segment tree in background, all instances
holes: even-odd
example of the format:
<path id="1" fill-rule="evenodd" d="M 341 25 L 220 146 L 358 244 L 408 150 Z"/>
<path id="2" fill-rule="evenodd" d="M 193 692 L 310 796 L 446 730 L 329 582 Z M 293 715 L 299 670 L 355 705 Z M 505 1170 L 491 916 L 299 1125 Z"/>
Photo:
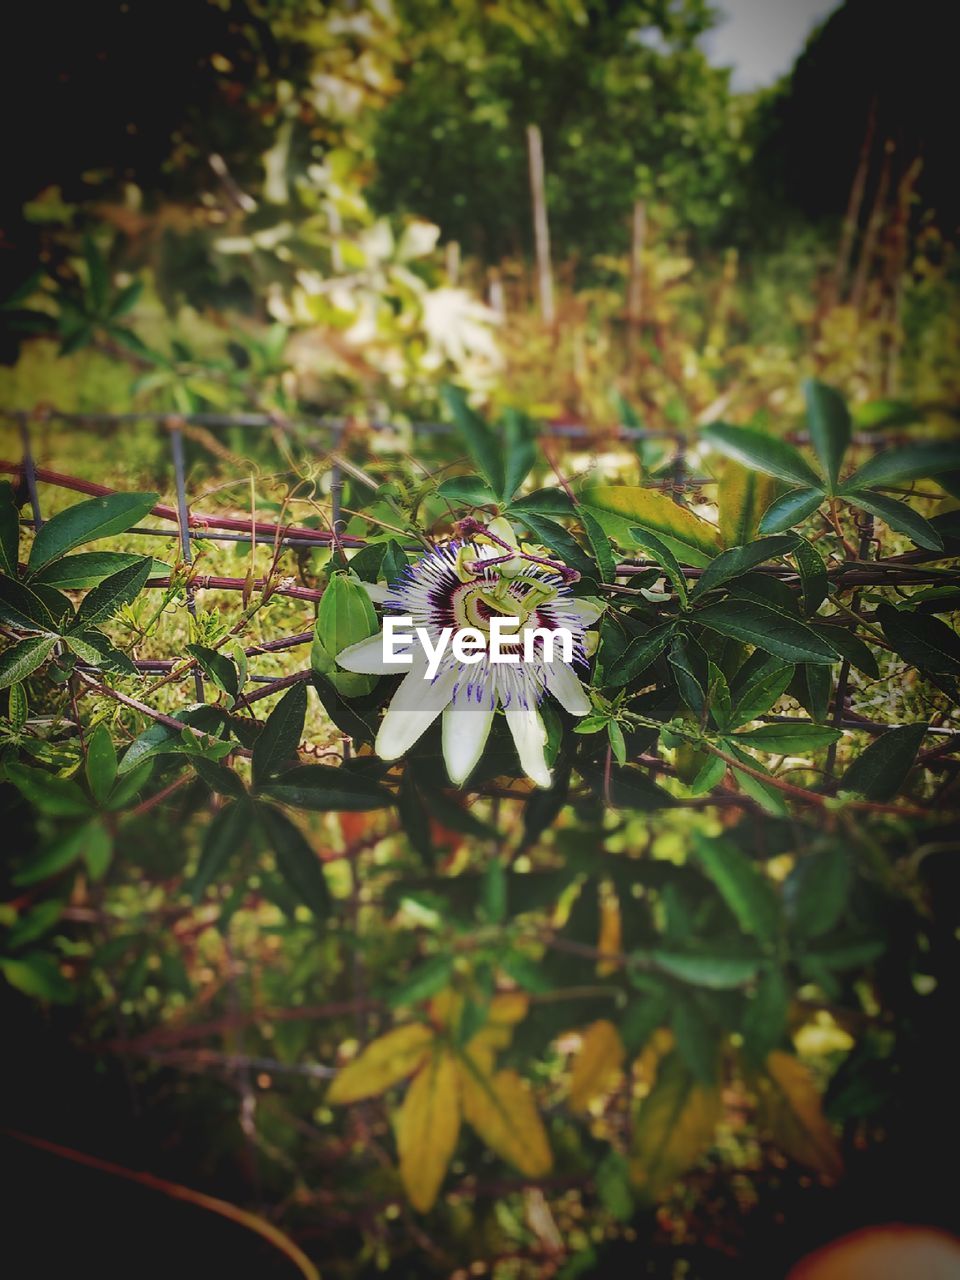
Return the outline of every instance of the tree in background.
<path id="1" fill-rule="evenodd" d="M 587 255 L 614 252 L 627 245 L 630 210 L 638 199 L 660 202 L 695 233 L 721 235 L 734 206 L 739 169 L 746 156 L 740 134 L 742 107 L 730 97 L 727 71 L 711 67 L 696 41 L 713 22 L 713 8 L 699 0 L 670 5 L 653 0 L 551 0 L 551 4 L 517 3 L 489 6 L 470 0 L 452 4 L 415 2 L 401 5 L 406 59 L 399 71 L 404 88 L 377 118 L 374 138 L 378 165 L 373 197 L 380 208 L 404 208 L 430 217 L 445 234 L 490 261 L 525 250 L 529 239 L 529 189 L 525 129 L 532 122 L 543 130 L 552 232 L 560 254 Z"/>

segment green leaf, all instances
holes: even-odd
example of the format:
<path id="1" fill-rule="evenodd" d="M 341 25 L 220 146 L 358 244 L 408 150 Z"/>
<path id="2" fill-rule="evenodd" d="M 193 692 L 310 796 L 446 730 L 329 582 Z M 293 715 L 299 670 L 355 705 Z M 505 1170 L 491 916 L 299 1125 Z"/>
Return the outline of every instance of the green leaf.
<path id="1" fill-rule="evenodd" d="M 89 874 L 93 880 L 102 879 L 110 864 L 113 855 L 114 845 L 113 836 L 101 820 L 90 824 L 90 837 L 83 848 L 83 857 Z"/>
<path id="2" fill-rule="evenodd" d="M 755 991 L 749 1001 L 743 1018 L 742 1031 L 745 1049 L 753 1065 L 759 1065 L 765 1060 L 768 1053 L 779 1046 L 784 1039 L 787 1031 L 791 992 L 781 969 L 771 966 L 760 972 Z"/>
<path id="3" fill-rule="evenodd" d="M 549 518 L 525 510 L 521 512 L 514 509 L 515 516 L 530 532 L 534 539 L 551 550 L 567 567 L 577 570 L 581 575 L 593 579 L 597 568 L 571 533 L 565 528 Z"/>
<path id="4" fill-rule="evenodd" d="M 393 1009 L 418 1003 L 432 997 L 449 984 L 453 970 L 453 959 L 448 956 L 437 955 L 432 957 L 419 966 L 402 982 L 390 992 L 387 1003 Z"/>
<path id="5" fill-rule="evenodd" d="M 259 786 L 297 758 L 298 747 L 302 735 L 307 706 L 307 691 L 304 682 L 299 682 L 286 692 L 271 712 L 257 738 L 253 750 L 252 765 L 254 786 Z"/>
<path id="6" fill-rule="evenodd" d="M 370 583 L 376 583 L 382 575 L 382 566 L 387 547 L 385 543 L 370 543 L 351 556 L 348 562 L 350 572 L 356 575 L 360 580 Z"/>
<path id="7" fill-rule="evenodd" d="M 90 804 L 77 782 L 72 779 L 58 777 L 44 770 L 19 764 L 12 764 L 7 767 L 7 776 L 28 802 L 45 815 L 57 817 L 72 817 L 90 814 Z"/>
<path id="8" fill-rule="evenodd" d="M 629 1055 L 637 1054 L 646 1044 L 655 1031 L 669 1022 L 672 999 L 672 993 L 668 994 L 662 982 L 659 989 L 632 1001 L 620 1020 L 618 1028 L 623 1044 Z"/>
<path id="9" fill-rule="evenodd" d="M 34 575 L 33 582 L 64 590 L 78 590 L 91 588 L 122 569 L 143 561 L 143 557 L 136 554 L 104 551 L 80 552 L 49 564 Z M 169 566 L 152 559 L 150 576 L 163 576 L 169 573 Z"/>
<path id="10" fill-rule="evenodd" d="M 139 300 L 143 290 L 143 282 L 138 280 L 122 288 L 115 296 L 110 306 L 109 317 L 112 320 L 118 319 L 130 312 Z"/>
<path id="11" fill-rule="evenodd" d="M 537 451 L 532 424 L 525 414 L 513 409 L 509 409 L 504 413 L 505 473 L 502 494 L 504 501 L 509 501 L 525 479 L 536 461 Z"/>
<path id="12" fill-rule="evenodd" d="M 15 579 L 0 575 L 0 622 L 21 631 L 46 633 L 55 635 L 59 633 L 59 628 L 51 612 L 42 598 L 28 587 Z"/>
<path id="13" fill-rule="evenodd" d="M 79 631 L 99 625 L 111 618 L 122 606 L 128 604 L 135 599 L 152 571 L 152 560 L 146 557 L 109 576 L 87 594 L 80 606 L 72 627 Z"/>
<path id="14" fill-rule="evenodd" d="M 109 812 L 115 812 L 124 808 L 143 788 L 151 776 L 154 762 L 150 760 L 141 761 L 139 766 L 127 773 L 115 786 L 105 807 Z"/>
<path id="15" fill-rule="evenodd" d="M 318 921 L 326 917 L 331 905 L 329 892 L 320 858 L 299 828 L 280 812 L 265 806 L 258 806 L 257 813 L 274 855 L 280 875 L 302 903 L 310 909 Z"/>
<path id="16" fill-rule="evenodd" d="M 913 764 L 927 729 L 927 724 L 913 724 L 889 730 L 874 740 L 866 750 L 851 763 L 839 783 L 839 790 L 859 794 L 871 801 L 884 802 L 894 798 L 902 786 Z"/>
<path id="17" fill-rule="evenodd" d="M 433 847 L 430 826 L 430 820 L 423 796 L 416 784 L 413 768 L 408 764 L 402 776 L 397 796 L 397 806 L 401 825 L 411 844 L 421 856 L 429 861 L 433 858 Z"/>
<path id="18" fill-rule="evenodd" d="M 822 724 L 826 719 L 833 690 L 833 678 L 831 668 L 806 663 L 799 666 L 789 691 L 817 724 Z"/>
<path id="19" fill-rule="evenodd" d="M 776 817 L 787 817 L 789 812 L 782 795 L 776 788 L 744 770 L 731 766 L 734 775 L 742 791 L 751 798 L 767 813 Z M 748 764 L 754 771 L 770 774 L 766 767 L 749 754 L 738 747 L 735 739 L 728 739 L 726 743 L 729 753 L 744 764 Z"/>
<path id="20" fill-rule="evenodd" d="M 464 439 L 468 453 L 479 471 L 485 478 L 496 494 L 503 494 L 505 477 L 502 447 L 484 420 L 469 405 L 465 394 L 461 389 L 448 386 L 443 389 L 442 395 L 454 421 Z"/>
<path id="21" fill-rule="evenodd" d="M 29 887 L 59 874 L 83 857 L 88 844 L 97 840 L 103 829 L 100 821 L 92 820 L 59 835 L 13 877 L 13 883 L 19 887 Z"/>
<path id="22" fill-rule="evenodd" d="M 287 770 L 275 780 L 261 785 L 258 794 L 287 806 L 319 812 L 334 811 L 365 811 L 384 807 L 394 803 L 394 796 L 368 779 L 344 768 L 322 765 L 305 765 Z"/>
<path id="23" fill-rule="evenodd" d="M 184 741 L 182 733 L 164 724 L 154 723 L 141 733 L 125 752 L 118 766 L 118 776 L 123 777 L 146 761 L 158 755 L 173 754 L 189 754 L 190 750 Z M 214 707 L 203 706 L 174 713 L 172 718 L 186 725 L 191 725 L 212 737 L 214 732 L 222 723 L 222 717 Z M 228 752 L 231 744 L 219 741 L 218 746 Z M 202 745 L 198 740 L 197 749 Z"/>
<path id="24" fill-rule="evenodd" d="M 685 993 L 674 1002 L 671 1020 L 671 1028 L 674 1034 L 677 1050 L 685 1064 L 702 1084 L 709 1085 L 715 1083 L 719 1063 L 718 1038 L 714 1029 L 708 1024 L 695 1000 Z"/>
<path id="25" fill-rule="evenodd" d="M 158 498 L 156 493 L 117 493 L 75 504 L 51 518 L 37 533 L 29 556 L 29 570 L 34 572 L 81 544 L 126 531 L 151 511 Z"/>
<path id="26" fill-rule="evenodd" d="M 110 282 L 109 273 L 105 259 L 91 236 L 87 235 L 84 239 L 84 254 L 87 266 L 89 295 L 92 313 L 99 317 L 105 308 Z"/>
<path id="27" fill-rule="evenodd" d="M 605 532 L 596 520 L 587 510 L 580 508 L 577 513 L 582 523 L 599 568 L 601 581 L 608 583 L 614 582 L 616 578 L 616 560 Z"/>
<path id="28" fill-rule="evenodd" d="M 40 903 L 26 914 L 19 917 L 11 927 L 6 939 L 6 946 L 11 950 L 16 950 L 35 941 L 51 930 L 60 921 L 64 908 L 64 903 L 55 899 L 49 899 Z"/>
<path id="29" fill-rule="evenodd" d="M 824 497 L 822 490 L 805 487 L 792 490 L 778 498 L 766 509 L 761 518 L 759 526 L 760 532 L 764 534 L 775 534 L 799 525 L 819 507 Z"/>
<path id="30" fill-rule="evenodd" d="M 737 742 L 757 750 L 779 754 L 798 754 L 815 750 L 838 740 L 841 736 L 840 731 L 814 724 L 798 723 L 772 723 L 737 735 Z"/>
<path id="31" fill-rule="evenodd" d="M 476 475 L 463 475 L 444 480 L 438 487 L 437 493 L 445 499 L 455 502 L 464 502 L 472 506 L 495 505 L 497 501 L 496 496 L 485 481 Z"/>
<path id="32" fill-rule="evenodd" d="M 858 490 L 847 495 L 848 501 L 884 521 L 891 529 L 905 534 L 921 548 L 938 551 L 943 550 L 943 540 L 934 526 L 921 515 L 905 504 L 873 491 L 866 492 Z"/>
<path id="33" fill-rule="evenodd" d="M 553 990 L 553 985 L 540 966 L 518 951 L 507 952 L 500 964 L 504 972 L 524 990 L 537 994 Z"/>
<path id="34" fill-rule="evenodd" d="M 705 654 L 700 645 L 690 637 L 678 634 L 672 642 L 668 655 L 668 660 L 673 671 L 682 699 L 699 721 L 706 701 L 705 685 L 708 671 Z"/>
<path id="35" fill-rule="evenodd" d="M 641 528 L 631 528 L 630 535 L 634 542 L 647 551 L 662 569 L 674 588 L 682 608 L 686 607 L 688 600 L 688 592 L 685 578 L 679 563 L 671 550 L 656 534 Z M 709 572 L 709 568 L 704 572 Z"/>
<path id="36" fill-rule="evenodd" d="M 237 671 L 232 661 L 222 653 L 203 645 L 191 644 L 186 647 L 188 653 L 195 657 L 205 673 L 216 686 L 233 699 L 239 695 L 239 685 Z"/>
<path id="37" fill-rule="evenodd" d="M 501 923 L 507 916 L 507 883 L 503 865 L 498 858 L 492 858 L 483 879 L 481 906 L 484 918 L 491 923 Z"/>
<path id="38" fill-rule="evenodd" d="M 846 481 L 841 490 L 845 494 L 860 489 L 885 486 L 933 476 L 960 468 L 960 446 L 953 442 L 939 441 L 929 443 L 917 444 L 880 453 L 871 458 Z"/>
<path id="39" fill-rule="evenodd" d="M 625 1156 L 611 1149 L 597 1167 L 594 1177 L 594 1183 L 599 1201 L 615 1221 L 627 1223 L 631 1220 L 635 1212 L 635 1203 L 629 1180 L 629 1164 Z M 570 1276 L 577 1274 L 564 1267 Z M 578 1259 L 583 1255 L 579 1253 L 573 1256 Z"/>
<path id="40" fill-rule="evenodd" d="M 793 553 L 800 574 L 803 608 L 804 613 L 808 618 L 815 614 L 828 594 L 828 577 L 825 564 L 819 552 L 806 539 L 799 539 Z"/>
<path id="41" fill-rule="evenodd" d="M 919 669 L 937 674 L 960 676 L 960 638 L 954 630 L 934 617 L 901 611 L 888 604 L 879 604 L 876 610 L 876 617 L 882 628 L 885 637 L 899 655 Z"/>
<path id="42" fill-rule="evenodd" d="M 88 738 L 85 769 L 88 783 L 92 796 L 98 805 L 103 805 L 112 790 L 117 774 L 117 755 L 109 730 L 105 724 L 101 723 Z"/>
<path id="43" fill-rule="evenodd" d="M 742 987 L 754 977 L 762 961 L 760 956 L 727 953 L 722 951 L 685 952 L 658 948 L 652 951 L 634 953 L 641 962 L 648 961 L 654 964 L 661 972 L 691 985 L 713 990 L 724 990 Z"/>
<path id="44" fill-rule="evenodd" d="M 252 814 L 249 805 L 231 803 L 216 811 L 206 828 L 197 868 L 188 887 L 192 902 L 199 902 L 206 889 L 221 873 L 231 859 L 245 848 L 250 836 Z"/>
<path id="45" fill-rule="evenodd" d="M 689 791 L 693 796 L 707 794 L 722 782 L 727 768 L 726 762 L 716 755 L 709 755 L 705 762 L 689 785 Z"/>
<path id="46" fill-rule="evenodd" d="M 643 636 L 634 637 L 610 671 L 604 666 L 604 683 L 613 688 L 621 687 L 631 682 L 645 671 L 665 650 L 676 632 L 676 624 L 667 623 L 653 629 Z"/>
<path id="47" fill-rule="evenodd" d="M 198 756 L 193 758 L 191 762 L 198 775 L 215 793 L 237 799 L 243 799 L 247 793 L 243 781 L 234 770 L 215 761 Z"/>
<path id="48" fill-rule="evenodd" d="M 866 644 L 848 628 L 840 625 L 818 623 L 812 624 L 814 629 L 829 645 L 837 650 L 843 658 L 850 662 L 852 666 L 874 679 L 878 678 L 880 673 L 875 657 Z"/>
<path id="49" fill-rule="evenodd" d="M 24 994 L 33 998 L 54 1003 L 70 1003 L 75 997 L 74 987 L 61 973 L 55 957 L 45 952 L 33 952 L 21 957 L 0 957 L 0 970 L 9 983 Z"/>
<path id="50" fill-rule="evenodd" d="M 788 662 L 834 663 L 840 656 L 820 636 L 807 625 L 769 605 L 747 600 L 728 599 L 699 609 L 693 616 L 697 622 L 713 631 L 752 645 Z"/>
<path id="51" fill-rule="evenodd" d="M 734 703 L 734 710 L 728 728 L 736 728 L 755 719 L 769 710 L 786 690 L 793 676 L 795 667 L 758 649 L 750 656 L 737 673 L 731 685 L 731 693 Z"/>
<path id="52" fill-rule="evenodd" d="M 568 495 L 562 488 L 544 488 L 514 500 L 508 508 L 508 514 L 520 513 L 526 511 L 549 517 L 558 516 L 574 516 L 576 508 Z"/>
<path id="53" fill-rule="evenodd" d="M 44 663 L 57 643 L 56 636 L 39 636 L 24 640 L 0 654 L 0 690 L 25 679 Z"/>
<path id="54" fill-rule="evenodd" d="M 793 551 L 799 541 L 795 534 L 761 538 L 744 546 L 732 547 L 720 553 L 705 569 L 691 594 L 696 597 L 704 594 L 764 563 Z"/>
<path id="55" fill-rule="evenodd" d="M 70 651 L 83 661 L 97 668 L 118 674 L 137 675 L 137 668 L 129 657 L 110 643 L 106 636 L 94 629 L 80 632 L 71 632 L 64 637 L 65 642 Z"/>
<path id="56" fill-rule="evenodd" d="M 843 397 L 834 389 L 814 379 L 807 379 L 804 383 L 804 392 L 807 408 L 807 422 L 813 448 L 830 482 L 831 492 L 835 490 L 842 462 L 851 441 L 852 426 L 850 414 Z"/>
<path id="57" fill-rule="evenodd" d="M 719 837 L 708 837 L 694 831 L 694 848 L 697 859 L 707 875 L 713 882 L 743 931 L 771 944 L 778 935 L 780 923 L 780 907 L 774 890 L 753 862 L 730 842 Z"/>
<path id="58" fill-rule="evenodd" d="M 674 806 L 676 802 L 666 791 L 648 779 L 646 775 L 636 768 L 614 766 L 610 771 L 610 803 L 613 808 L 634 809 L 645 812 Z M 606 803 L 604 774 L 604 768 L 594 765 L 578 764 L 577 768 L 587 785 Z"/>
<path id="59" fill-rule="evenodd" d="M 22 683 L 16 683 L 10 686 L 8 697 L 8 718 L 12 727 L 18 732 L 25 727 L 29 713 L 29 703 L 27 693 Z"/>
<path id="60" fill-rule="evenodd" d="M 696 566 L 706 565 L 720 549 L 720 537 L 716 527 L 662 493 L 638 486 L 594 486 L 584 492 L 581 505 L 589 509 L 607 533 L 624 546 L 631 546 L 635 542 L 632 530 L 638 527 L 655 534 L 669 548 L 680 563 Z"/>
<path id="61" fill-rule="evenodd" d="M 813 939 L 829 932 L 839 922 L 847 903 L 853 883 L 853 863 L 846 850 L 838 846 L 831 847 L 801 856 L 784 885 L 784 901 L 791 932 L 798 939 Z"/>
<path id="62" fill-rule="evenodd" d="M 13 488 L 9 481 L 0 481 L 0 572 L 15 578 L 18 570 L 19 531 L 19 512 L 14 500 Z"/>
<path id="63" fill-rule="evenodd" d="M 610 720 L 607 724 L 607 733 L 613 756 L 619 765 L 624 766 L 627 760 L 627 749 L 623 732 L 619 724 L 614 720 Z"/>
<path id="64" fill-rule="evenodd" d="M 356 742 L 375 742 L 376 730 L 357 709 L 356 705 L 343 698 L 326 677 L 321 673 L 314 671 L 311 678 L 321 704 L 333 723 Z"/>
<path id="65" fill-rule="evenodd" d="M 737 427 L 722 423 L 715 423 L 703 429 L 701 437 L 723 454 L 755 470 L 798 485 L 822 489 L 821 480 L 798 451 L 786 442 L 751 428 Z"/>

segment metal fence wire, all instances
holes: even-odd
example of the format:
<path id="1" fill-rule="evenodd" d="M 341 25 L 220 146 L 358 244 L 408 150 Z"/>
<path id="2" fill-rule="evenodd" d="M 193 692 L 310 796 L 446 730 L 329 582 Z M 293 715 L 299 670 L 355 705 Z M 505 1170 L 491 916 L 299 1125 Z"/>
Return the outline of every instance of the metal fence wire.
<path id="1" fill-rule="evenodd" d="M 344 475 L 338 452 L 348 431 L 359 421 L 352 418 L 303 414 L 294 419 L 263 413 L 209 413 L 173 414 L 156 412 L 74 413 L 46 406 L 34 412 L 0 413 L 16 424 L 22 449 L 20 462 L 0 461 L 0 472 L 22 476 L 32 515 L 21 522 L 38 530 L 44 522 L 38 485 L 48 484 L 94 497 L 117 492 L 107 486 L 36 466 L 31 429 L 37 422 L 59 421 L 77 430 L 145 424 L 167 428 L 177 506 L 156 505 L 151 513 L 174 524 L 182 558 L 186 569 L 185 603 L 192 619 L 197 619 L 196 592 L 203 589 L 243 590 L 248 583 L 242 579 L 192 573 L 194 537 L 201 536 L 212 541 L 302 549 L 340 547 L 358 549 L 368 545 L 367 540 L 346 534 L 342 502 Z M 273 430 L 313 445 L 322 445 L 330 458 L 330 530 L 286 524 L 250 526 L 249 518 L 203 515 L 190 511 L 186 482 L 183 428 Z M 619 424 L 602 432 L 580 423 L 550 422 L 537 424 L 541 436 L 586 444 L 599 439 L 626 444 L 660 440 L 675 445 L 674 456 L 660 465 L 664 477 L 644 483 L 670 491 L 675 501 L 684 502 L 687 492 L 713 482 L 713 477 L 688 474 L 686 452 L 691 437 L 681 431 L 643 428 Z M 924 552 L 874 562 L 840 566 L 832 576 L 863 585 L 944 583 L 943 571 L 934 578 L 923 570 Z M 400 422 L 374 418 L 359 420 L 363 427 L 375 432 L 410 431 L 416 436 L 446 436 L 458 434 L 454 424 L 428 421 Z M 247 648 L 247 656 L 291 649 L 312 642 L 313 629 Z M 246 699 L 254 701 L 303 677 L 247 673 L 247 680 L 267 687 Z M 134 662 L 141 677 L 162 676 L 182 664 L 172 659 L 145 659 Z M 287 583 L 272 587 L 272 593 L 314 603 L 320 602 L 322 591 Z M 616 565 L 616 575 L 627 579 L 652 567 L 650 561 L 629 558 Z M 174 534 L 163 528 L 136 526 L 126 532 L 137 536 L 170 538 Z M 879 733 L 891 727 L 859 718 L 843 722 L 844 726 Z M 198 663 L 191 670 L 197 702 L 205 700 L 203 675 Z M 876 437 L 869 433 L 855 433 L 854 444 L 876 446 Z M 809 434 L 801 431 L 788 435 L 793 443 L 806 443 Z M 166 586 L 170 580 L 157 577 L 147 585 Z M 702 570 L 686 568 L 687 574 L 697 577 Z M 770 569 L 790 579 L 791 571 Z M 420 544 L 407 544 L 406 550 L 421 550 Z M 327 438 L 319 441 L 312 433 L 321 431 Z M 80 670 L 94 669 L 79 661 Z"/>

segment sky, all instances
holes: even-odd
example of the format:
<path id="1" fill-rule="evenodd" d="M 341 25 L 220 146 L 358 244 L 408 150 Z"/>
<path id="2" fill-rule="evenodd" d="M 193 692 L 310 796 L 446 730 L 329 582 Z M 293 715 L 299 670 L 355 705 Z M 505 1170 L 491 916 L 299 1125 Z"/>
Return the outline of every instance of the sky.
<path id="1" fill-rule="evenodd" d="M 717 0 L 722 17 L 717 27 L 704 38 L 703 46 L 714 65 L 733 67 L 732 85 L 736 91 L 748 91 L 769 85 L 790 69 L 814 27 L 840 6 L 839 0 Z"/>

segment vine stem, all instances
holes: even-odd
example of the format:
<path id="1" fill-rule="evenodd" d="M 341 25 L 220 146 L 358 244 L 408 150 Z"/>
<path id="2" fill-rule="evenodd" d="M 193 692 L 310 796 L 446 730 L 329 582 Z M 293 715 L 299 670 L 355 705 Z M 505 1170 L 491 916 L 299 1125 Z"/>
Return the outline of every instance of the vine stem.
<path id="1" fill-rule="evenodd" d="M 297 1268 L 305 1280 L 320 1280 L 320 1273 L 308 1257 L 290 1237 L 260 1215 L 242 1209 L 232 1203 L 143 1171 L 129 1169 L 124 1166 L 48 1140 L 38 1136 L 7 1128 L 2 1131 L 16 1141 L 89 1168 L 134 1182 L 178 1200 L 182 1200 L 225 1218 L 259 1235 L 287 1257 Z"/>

